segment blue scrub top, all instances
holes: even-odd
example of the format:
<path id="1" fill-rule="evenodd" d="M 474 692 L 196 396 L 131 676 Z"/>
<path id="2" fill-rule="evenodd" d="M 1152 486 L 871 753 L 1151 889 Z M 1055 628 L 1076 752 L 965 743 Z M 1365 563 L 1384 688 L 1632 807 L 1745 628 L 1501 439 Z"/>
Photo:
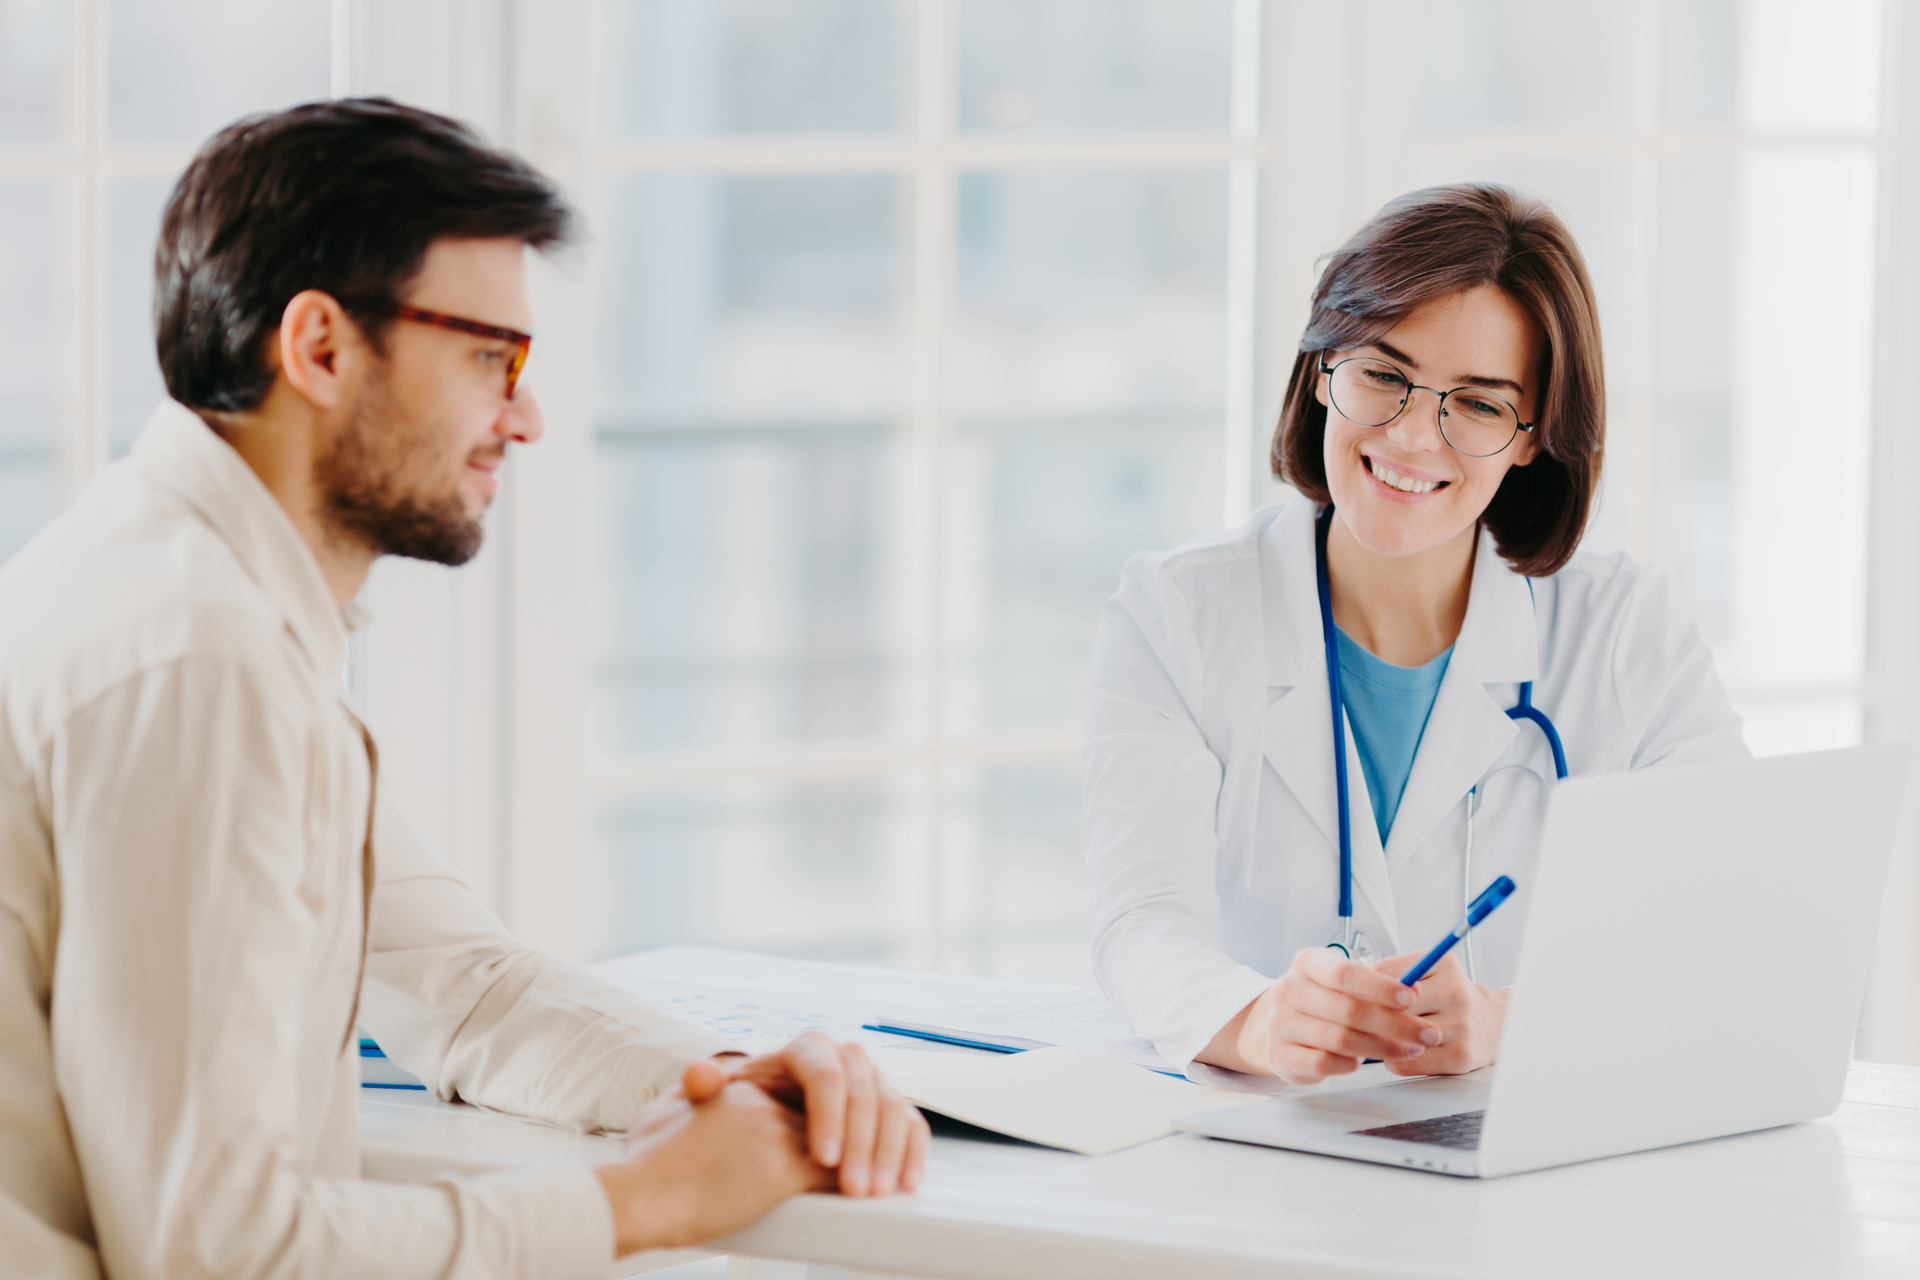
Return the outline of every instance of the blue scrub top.
<path id="1" fill-rule="evenodd" d="M 1452 646 L 1421 667 L 1402 667 L 1383 661 L 1336 626 L 1336 643 L 1347 715 L 1375 818 L 1381 843 L 1384 847 L 1411 771 L 1412 764 L 1451 656 Z"/>

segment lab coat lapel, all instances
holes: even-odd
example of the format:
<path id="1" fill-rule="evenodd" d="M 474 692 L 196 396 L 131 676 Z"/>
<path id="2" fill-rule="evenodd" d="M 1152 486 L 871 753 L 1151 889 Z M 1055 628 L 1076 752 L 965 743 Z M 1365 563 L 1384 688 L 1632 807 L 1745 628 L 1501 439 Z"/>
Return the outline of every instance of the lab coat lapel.
<path id="1" fill-rule="evenodd" d="M 1377 821 L 1361 767 L 1351 720 L 1346 719 L 1346 745 L 1352 870 L 1356 895 L 1364 897 L 1373 907 L 1384 931 L 1384 935 L 1372 939 L 1388 956 L 1399 951 L 1397 916 L 1390 878 L 1390 868 L 1379 838 Z"/>
<path id="2" fill-rule="evenodd" d="M 1263 746 L 1267 761 L 1323 835 L 1332 857 L 1338 858 L 1338 828 L 1331 726 L 1331 697 L 1326 673 L 1324 641 L 1320 630 L 1313 544 L 1315 504 L 1303 499 L 1293 503 L 1263 536 L 1271 540 L 1260 559 L 1266 567 L 1262 589 L 1269 697 Z M 1382 851 L 1350 725 L 1347 730 L 1350 836 L 1355 891 L 1368 901 L 1388 933 L 1387 945 L 1396 947 L 1397 926 L 1386 858 Z"/>
<path id="3" fill-rule="evenodd" d="M 1536 678 L 1538 663 L 1535 612 L 1530 584 L 1501 561 L 1490 534 L 1481 532 L 1466 617 L 1429 718 L 1386 846 L 1385 863 L 1389 872 L 1398 871 L 1513 742 L 1519 731 L 1489 686 L 1501 689 Z"/>

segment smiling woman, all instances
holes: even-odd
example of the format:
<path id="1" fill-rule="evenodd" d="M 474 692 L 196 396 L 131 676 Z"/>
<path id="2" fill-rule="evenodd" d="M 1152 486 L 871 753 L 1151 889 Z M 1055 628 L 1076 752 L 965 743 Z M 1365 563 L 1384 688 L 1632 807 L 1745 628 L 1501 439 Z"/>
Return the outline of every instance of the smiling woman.
<path id="1" fill-rule="evenodd" d="M 1389 204 L 1330 259 L 1313 297 L 1314 311 L 1302 336 L 1272 454 L 1274 472 L 1308 497 L 1354 509 L 1328 487 L 1339 482 L 1327 435 L 1330 365 L 1351 354 L 1382 357 L 1429 381 L 1442 379 L 1507 394 L 1525 439 L 1488 451 L 1498 464 L 1472 473 L 1492 483 L 1477 505 L 1503 556 L 1529 575 L 1549 574 L 1565 563 L 1585 530 L 1601 466 L 1605 428 L 1605 395 L 1598 312 L 1584 260 L 1563 222 L 1543 204 L 1496 185 L 1463 185 L 1411 193 Z M 1421 421 L 1444 432 L 1462 421 L 1450 394 L 1430 420 L 1419 397 L 1403 398 L 1394 418 L 1334 414 L 1335 436 L 1343 423 L 1366 436 L 1368 427 L 1418 431 Z M 1423 364 L 1402 347 L 1408 342 L 1452 344 L 1431 356 L 1451 363 Z M 1453 462 L 1467 465 L 1481 449 L 1447 437 Z M 1532 464 L 1537 451 L 1546 455 L 1537 468 L 1508 477 L 1508 467 Z"/>
<path id="2" fill-rule="evenodd" d="M 1257 512 L 1239 530 L 1132 561 L 1103 618 L 1094 657 L 1085 764 L 1088 859 L 1096 893 L 1095 964 L 1114 1003 L 1167 1057 L 1310 1083 L 1378 1057 L 1400 1074 L 1464 1073 L 1492 1062 L 1512 980 L 1547 791 L 1557 778 L 1746 755 L 1740 725 L 1698 632 L 1673 604 L 1664 578 L 1621 556 L 1578 551 L 1600 470 L 1605 411 L 1597 313 L 1583 258 L 1564 225 L 1544 205 L 1493 185 L 1417 191 L 1390 204 L 1330 258 L 1316 289 L 1273 448 L 1273 469 L 1305 498 Z M 1449 956 L 1411 991 L 1394 981 L 1486 881 L 1505 874 L 1520 885 L 1516 906 L 1480 934 L 1464 965 Z"/>

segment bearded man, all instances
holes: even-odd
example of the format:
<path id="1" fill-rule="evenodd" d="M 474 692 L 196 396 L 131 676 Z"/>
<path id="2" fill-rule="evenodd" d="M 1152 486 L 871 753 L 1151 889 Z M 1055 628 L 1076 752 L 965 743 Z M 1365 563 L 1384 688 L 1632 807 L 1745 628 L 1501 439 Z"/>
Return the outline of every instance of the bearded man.
<path id="1" fill-rule="evenodd" d="M 156 344 L 170 399 L 77 504 L 0 572 L 0 1248 L 8 1275 L 150 1277 L 603 1277 L 617 1253 L 711 1239 L 809 1187 L 884 1195 L 921 1177 L 927 1127 L 857 1049 L 813 1034 L 762 1060 L 726 1056 L 724 1043 L 513 939 L 382 799 L 375 743 L 341 693 L 352 604 L 377 556 L 405 555 L 457 566 L 474 555 L 508 448 L 541 438 L 540 407 L 518 378 L 532 339 L 524 255 L 563 242 L 571 216 L 547 181 L 452 121 L 378 100 L 326 102 L 241 122 L 210 140 L 172 193 L 157 249 Z M 527 1171 L 401 1187 L 359 1181 L 357 1025 L 437 1093 L 583 1131 L 628 1130 L 625 1158 L 597 1169 Z"/>

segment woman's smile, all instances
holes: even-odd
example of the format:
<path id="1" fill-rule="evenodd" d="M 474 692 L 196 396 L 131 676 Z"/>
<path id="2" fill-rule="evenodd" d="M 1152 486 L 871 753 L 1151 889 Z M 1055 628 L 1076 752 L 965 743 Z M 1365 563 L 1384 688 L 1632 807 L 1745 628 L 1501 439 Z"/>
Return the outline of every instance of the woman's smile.
<path id="1" fill-rule="evenodd" d="M 1362 465 L 1374 483 L 1371 487 L 1378 491 L 1386 491 L 1381 495 L 1398 501 L 1412 501 L 1447 488 L 1452 481 L 1432 478 L 1404 464 L 1397 467 L 1368 455 L 1362 454 Z"/>

